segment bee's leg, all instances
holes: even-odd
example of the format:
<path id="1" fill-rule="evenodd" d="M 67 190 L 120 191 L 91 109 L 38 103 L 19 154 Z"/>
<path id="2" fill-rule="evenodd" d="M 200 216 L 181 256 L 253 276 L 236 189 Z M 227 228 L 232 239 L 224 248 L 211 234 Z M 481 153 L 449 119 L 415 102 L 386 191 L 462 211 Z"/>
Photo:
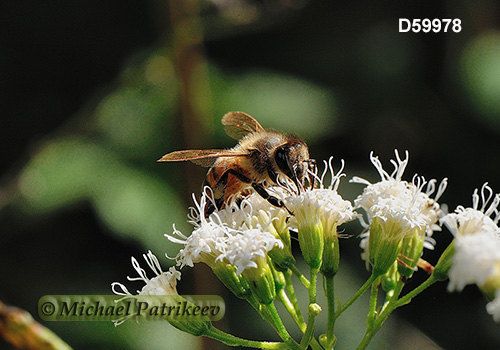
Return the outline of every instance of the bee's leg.
<path id="1" fill-rule="evenodd" d="M 246 176 L 240 173 L 233 169 L 228 169 L 221 177 L 218 182 L 219 183 L 222 181 L 224 181 L 224 185 L 227 181 L 228 175 L 231 174 L 233 175 L 241 181 L 245 183 L 249 183 L 253 182 Z"/>
<path id="2" fill-rule="evenodd" d="M 267 200 L 270 204 L 277 207 L 286 209 L 290 215 L 294 215 L 285 205 L 283 201 L 280 199 L 270 195 L 264 187 L 260 184 L 251 182 L 253 181 L 246 176 L 240 173 L 233 169 L 228 169 L 219 179 L 215 187 L 225 188 L 229 174 L 231 174 L 244 183 L 252 184 L 253 189 L 263 198 Z M 217 205 L 220 210 L 219 203 L 217 204 Z M 222 207 L 223 202 L 221 202 Z"/>
<path id="3" fill-rule="evenodd" d="M 270 195 L 268 191 L 260 184 L 256 183 L 252 183 L 252 186 L 254 189 L 260 196 L 266 200 L 272 205 L 276 207 L 283 208 L 291 215 L 295 215 L 287 208 L 282 200 L 274 196 Z"/>
<path id="4" fill-rule="evenodd" d="M 205 217 L 207 217 L 214 212 L 216 208 L 219 210 L 223 203 L 223 198 L 218 198 L 220 199 L 215 199 L 215 204 L 214 206 L 214 202 L 210 201 L 207 202 L 205 209 Z"/>
<path id="5" fill-rule="evenodd" d="M 224 199 L 223 197 L 219 198 L 215 198 L 214 194 L 214 190 L 217 188 L 218 184 L 211 189 L 207 189 L 207 187 L 210 187 L 206 179 L 202 187 L 202 191 L 204 191 L 204 195 L 206 195 L 208 199 L 204 211 L 205 217 L 207 217 L 211 214 L 217 209 L 219 209 L 222 207 Z"/>
<path id="6" fill-rule="evenodd" d="M 249 178 L 233 169 L 229 169 L 222 174 L 216 183 L 213 187 L 213 192 L 223 194 L 218 198 L 214 198 L 215 204 L 211 202 L 206 204 L 205 213 L 205 217 L 207 217 L 216 210 L 220 210 L 223 207 L 225 198 L 224 197 L 226 187 L 229 174 L 231 174 L 237 178 L 241 181 L 245 183 L 250 183 L 252 182 Z"/>

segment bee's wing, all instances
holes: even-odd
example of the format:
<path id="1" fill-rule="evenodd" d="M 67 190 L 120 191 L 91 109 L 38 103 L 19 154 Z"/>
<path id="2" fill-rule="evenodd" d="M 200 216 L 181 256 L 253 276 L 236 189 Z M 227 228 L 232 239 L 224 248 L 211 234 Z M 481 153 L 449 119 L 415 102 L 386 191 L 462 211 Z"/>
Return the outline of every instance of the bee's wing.
<path id="1" fill-rule="evenodd" d="M 236 112 L 230 112 L 224 115 L 222 119 L 222 123 L 225 127 L 224 129 L 229 136 L 237 140 L 239 140 L 248 134 L 258 131 L 265 130 L 253 117 L 243 112 L 234 111 Z"/>
<path id="2" fill-rule="evenodd" d="M 226 157 L 245 156 L 249 155 L 247 153 L 235 152 L 231 150 L 211 149 L 205 149 L 201 150 L 187 150 L 175 151 L 167 154 L 158 160 L 158 162 L 182 161 L 186 161 L 188 160 L 198 165 L 206 167 L 211 167 L 219 157 Z"/>

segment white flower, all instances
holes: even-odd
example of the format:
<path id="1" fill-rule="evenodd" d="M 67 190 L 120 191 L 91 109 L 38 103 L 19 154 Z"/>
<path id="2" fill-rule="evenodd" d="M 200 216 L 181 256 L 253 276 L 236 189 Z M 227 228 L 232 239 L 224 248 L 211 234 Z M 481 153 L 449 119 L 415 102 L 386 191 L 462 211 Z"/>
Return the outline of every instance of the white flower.
<path id="1" fill-rule="evenodd" d="M 486 306 L 487 312 L 493 316 L 493 318 L 496 322 L 500 322 L 500 289 L 496 290 L 496 295 L 493 301 L 489 302 Z"/>
<path id="2" fill-rule="evenodd" d="M 439 207 L 435 204 L 444 191 L 447 185 L 446 177 L 441 183 L 434 199 L 430 199 L 430 195 L 434 193 L 437 181 L 433 179 L 428 182 L 422 177 L 414 176 L 413 181 L 408 182 L 401 179 L 409 159 L 408 151 L 404 160 L 400 158 L 399 153 L 395 149 L 396 161 L 390 160 L 395 169 L 390 175 L 384 170 L 378 156 L 374 156 L 372 151 L 370 157 L 371 161 L 381 176 L 381 181 L 374 184 L 358 177 L 353 177 L 350 182 L 366 184 L 367 186 L 361 195 L 354 201 L 356 208 L 362 208 L 367 212 L 369 223 L 374 217 L 378 217 L 387 223 L 388 220 L 396 222 L 404 229 L 410 230 L 417 227 L 423 229 L 430 228 L 430 225 L 437 221 Z M 428 185 L 427 186 L 424 192 L 424 185 Z"/>
<path id="3" fill-rule="evenodd" d="M 316 173 L 308 172 L 312 179 L 313 184 L 319 183 L 319 188 L 304 188 L 301 193 L 290 196 L 285 199 L 286 206 L 293 212 L 297 223 L 299 243 L 305 262 L 312 268 L 317 268 L 322 265 L 322 272 L 334 274 L 338 266 L 338 239 L 337 226 L 352 220 L 358 216 L 354 211 L 352 204 L 348 201 L 343 199 L 337 192 L 341 177 L 345 176 L 342 172 L 345 165 L 342 160 L 340 170 L 335 174 L 332 163 L 333 159 L 331 156 L 328 162 L 324 161 L 325 167 L 320 178 Z M 329 170 L 331 177 L 330 186 L 325 187 L 324 180 Z M 325 259 L 322 258 L 325 253 Z"/>
<path id="4" fill-rule="evenodd" d="M 444 191 L 447 185 L 447 178 L 443 179 L 438 188 L 434 199 L 429 198 L 436 190 L 437 181 L 433 179 L 427 182 L 423 177 L 414 176 L 412 182 L 404 181 L 402 177 L 408 163 L 409 157 L 408 151 L 404 160 L 401 159 L 397 150 L 395 150 L 396 160 L 391 160 L 395 170 L 390 174 L 384 170 L 379 159 L 371 152 L 370 159 L 380 175 L 381 181 L 373 184 L 364 179 L 357 177 L 353 177 L 350 182 L 363 184 L 367 185 L 362 194 L 355 199 L 355 207 L 364 209 L 368 218 L 368 224 L 361 220 L 363 226 L 368 227 L 372 220 L 376 217 L 389 226 L 395 226 L 396 230 L 390 230 L 395 235 L 386 239 L 400 240 L 409 232 L 416 228 L 425 232 L 430 236 L 433 230 L 440 229 L 435 224 L 438 218 L 439 207 L 436 203 Z M 362 240 L 361 244 L 362 248 L 367 248 L 367 243 Z M 370 232 L 364 233 L 364 239 L 368 238 Z M 433 248 L 428 243 L 427 248 Z"/>
<path id="5" fill-rule="evenodd" d="M 287 228 L 287 222 L 290 217 L 287 211 L 283 208 L 279 208 L 272 205 L 255 192 L 246 197 L 238 204 L 234 201 L 223 209 L 214 212 L 210 215 L 209 220 L 223 224 L 235 229 L 246 229 L 257 228 L 275 234 Z M 270 187 L 265 189 L 272 195 L 278 198 L 284 198 L 287 194 L 283 188 L 279 187 Z"/>
<path id="6" fill-rule="evenodd" d="M 176 284 L 177 286 L 177 280 L 180 280 L 181 273 L 171 266 L 168 272 L 163 272 L 158 260 L 156 256 L 149 250 L 148 253 L 143 255 L 146 262 L 155 275 L 152 279 L 148 278 L 145 270 L 141 268 L 135 257 L 131 257 L 132 265 L 139 275 L 140 276 L 135 278 L 127 277 L 129 281 L 141 280 L 145 282 L 145 286 L 141 290 L 137 290 L 137 295 L 177 295 Z M 112 282 L 112 291 L 118 295 L 132 295 L 124 285 L 118 282 Z"/>
<path id="7" fill-rule="evenodd" d="M 472 198 L 473 203 L 472 207 L 464 208 L 463 206 L 459 206 L 456 208 L 454 213 L 451 213 L 442 218 L 440 221 L 446 225 L 455 236 L 471 234 L 479 232 L 490 232 L 500 234 L 500 229 L 497 225 L 500 218 L 500 215 L 498 211 L 498 206 L 500 202 L 500 194 L 494 195 L 492 189 L 485 183 L 481 189 L 481 196 L 479 196 L 478 189 L 475 189 Z"/>
<path id="8" fill-rule="evenodd" d="M 320 188 L 308 189 L 298 195 L 286 197 L 286 202 L 287 206 L 294 214 L 299 226 L 319 220 L 321 221 L 324 230 L 330 230 L 334 227 L 350 221 L 359 216 L 354 211 L 353 207 L 350 201 L 343 199 L 337 192 L 340 180 L 345 174 L 342 173 L 344 166 L 343 160 L 341 168 L 336 175 L 333 169 L 332 162 L 333 158 L 330 157 L 328 163 L 325 161 L 325 168 L 320 178 L 316 174 L 312 174 L 320 184 Z M 327 171 L 330 171 L 332 179 L 329 186 L 325 188 L 324 181 Z"/>
<path id="9" fill-rule="evenodd" d="M 499 272 L 500 264 L 500 237 L 496 233 L 488 232 L 479 232 L 474 234 L 462 235 L 457 236 L 454 242 L 455 252 L 449 275 L 448 291 L 462 291 L 465 286 L 469 284 L 475 284 L 481 287 L 486 283 L 488 279 Z"/>
<path id="10" fill-rule="evenodd" d="M 237 267 L 236 275 L 240 275 L 245 269 L 258 267 L 257 261 L 260 257 L 265 258 L 268 252 L 272 250 L 276 246 L 283 249 L 283 244 L 281 240 L 277 239 L 271 234 L 267 232 L 263 232 L 257 229 L 251 229 L 236 233 L 227 237 L 227 250 L 217 258 L 220 260 L 225 259 L 231 264 Z"/>
<path id="11" fill-rule="evenodd" d="M 495 193 L 486 183 L 482 186 L 480 194 L 476 188 L 472 197 L 472 207 L 458 206 L 455 211 L 442 218 L 441 222 L 445 224 L 455 236 L 453 243 L 454 253 L 450 270 L 448 274 L 449 280 L 448 291 L 462 291 L 465 286 L 471 284 L 476 284 L 488 297 L 494 299 L 486 305 L 488 313 L 492 315 L 495 321 L 500 322 L 500 229 L 497 224 L 500 218 L 498 207 L 500 203 L 500 195 Z"/>
<path id="12" fill-rule="evenodd" d="M 186 265 L 193 267 L 194 263 L 203 262 L 210 266 L 212 266 L 218 256 L 225 251 L 226 243 L 226 239 L 232 230 L 226 224 L 219 222 L 214 222 L 211 216 L 208 220 L 204 216 L 205 208 L 208 200 L 207 195 L 203 194 L 199 204 L 193 194 L 193 200 L 195 204 L 195 208 L 191 208 L 190 222 L 194 225 L 194 229 L 191 235 L 188 237 L 183 234 L 174 227 L 174 233 L 177 237 L 165 234 L 166 237 L 173 243 L 183 244 L 184 248 L 180 250 L 176 258 L 177 263 L 181 268 Z"/>
<path id="13" fill-rule="evenodd" d="M 194 224 L 194 230 L 188 238 L 174 227 L 174 234 L 181 238 L 165 235 L 170 241 L 185 245 L 176 257 L 177 263 L 181 268 L 186 265 L 193 267 L 194 263 L 203 262 L 213 268 L 218 261 L 228 262 L 236 266 L 238 275 L 244 270 L 250 267 L 256 267 L 256 258 L 264 256 L 275 247 L 283 248 L 283 242 L 275 235 L 267 231 L 272 228 L 270 214 L 262 209 L 257 211 L 258 216 L 254 215 L 253 203 L 245 199 L 239 208 L 235 203 L 222 210 L 215 210 L 208 218 L 204 218 L 205 207 L 210 199 L 204 192 L 199 203 L 193 198 L 196 207 L 191 210 L 190 222 Z"/>
<path id="14" fill-rule="evenodd" d="M 146 262 L 155 275 L 152 279 L 148 278 L 145 270 L 141 268 L 137 260 L 133 256 L 131 259 L 133 267 L 138 273 L 139 277 L 126 277 L 130 281 L 142 280 L 145 284 L 141 290 L 137 290 L 135 295 L 160 295 L 178 295 L 176 288 L 177 282 L 181 277 L 181 273 L 173 267 L 170 267 L 168 272 L 163 272 L 163 271 L 156 256 L 149 250 L 148 253 L 143 255 Z M 124 296 L 124 298 L 133 298 L 134 294 L 130 293 L 126 287 L 121 283 L 117 282 L 113 282 L 111 286 L 113 293 Z M 132 317 L 134 315 L 127 315 L 113 321 L 115 326 L 120 325 Z"/>
<path id="15" fill-rule="evenodd" d="M 394 171 L 390 174 L 384 170 L 378 157 L 371 152 L 370 157 L 382 180 L 373 184 L 366 180 L 358 177 L 353 177 L 350 182 L 368 185 L 361 194 L 354 200 L 355 208 L 362 208 L 367 214 L 368 224 L 360 217 L 361 224 L 368 229 L 361 237 L 360 247 L 364 250 L 361 256 L 368 264 L 370 259 L 373 264 L 377 259 L 384 268 L 388 266 L 394 254 L 398 252 L 398 245 L 404 238 L 416 232 L 424 238 L 424 247 L 432 249 L 435 242 L 431 237 L 433 231 L 441 228 L 436 224 L 440 211 L 437 201 L 443 193 L 447 185 L 447 178 L 443 179 L 436 191 L 436 187 L 437 181 L 433 179 L 427 182 L 423 177 L 414 176 L 412 182 L 401 180 L 409 160 L 409 153 L 405 151 L 405 158 L 401 159 L 397 150 L 395 150 L 396 160 L 390 160 L 394 167 Z M 389 250 L 391 254 L 391 259 L 381 259 Z M 373 225 L 376 221 L 377 235 L 373 237 Z M 376 249 L 380 251 L 371 253 L 369 249 Z M 436 192 L 434 200 L 429 196 Z"/>

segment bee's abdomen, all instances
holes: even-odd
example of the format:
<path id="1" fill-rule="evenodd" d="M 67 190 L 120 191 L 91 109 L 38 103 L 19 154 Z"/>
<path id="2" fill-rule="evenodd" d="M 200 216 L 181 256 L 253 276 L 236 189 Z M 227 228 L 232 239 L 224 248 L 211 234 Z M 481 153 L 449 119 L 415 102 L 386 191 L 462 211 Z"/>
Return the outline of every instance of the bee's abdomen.
<path id="1" fill-rule="evenodd" d="M 217 162 L 208 172 L 204 184 L 212 189 L 214 199 L 217 205 L 218 209 L 221 209 L 233 196 L 235 200 L 240 196 L 243 191 L 249 187 L 254 180 L 251 172 L 247 171 L 244 165 L 241 165 L 233 159 L 224 159 Z"/>

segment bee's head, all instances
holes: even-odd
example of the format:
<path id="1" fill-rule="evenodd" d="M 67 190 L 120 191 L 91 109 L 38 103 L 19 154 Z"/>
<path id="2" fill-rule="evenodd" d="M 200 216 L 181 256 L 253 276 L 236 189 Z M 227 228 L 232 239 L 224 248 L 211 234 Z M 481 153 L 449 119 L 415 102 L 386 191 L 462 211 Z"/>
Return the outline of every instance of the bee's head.
<path id="1" fill-rule="evenodd" d="M 283 145 L 277 148 L 274 154 L 274 159 L 278 170 L 292 180 L 299 190 L 299 182 L 303 183 L 304 178 L 307 173 L 310 161 L 308 148 L 306 143 L 302 139 L 292 136 L 291 136 L 289 141 Z"/>

